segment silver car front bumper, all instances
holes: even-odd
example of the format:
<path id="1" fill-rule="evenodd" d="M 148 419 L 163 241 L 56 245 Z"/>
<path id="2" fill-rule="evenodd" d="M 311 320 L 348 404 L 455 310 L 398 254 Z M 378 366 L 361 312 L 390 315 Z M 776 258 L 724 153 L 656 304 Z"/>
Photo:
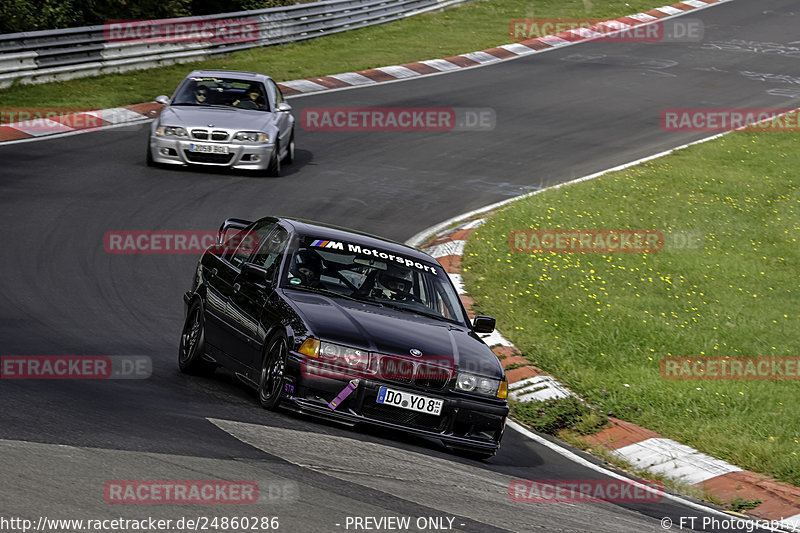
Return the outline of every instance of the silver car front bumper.
<path id="1" fill-rule="evenodd" d="M 160 164 L 217 166 L 249 170 L 265 170 L 268 166 L 276 145 L 268 143 L 238 143 L 232 142 L 220 143 L 171 138 L 151 135 L 149 143 L 153 161 Z M 214 151 L 200 151 L 210 149 Z"/>

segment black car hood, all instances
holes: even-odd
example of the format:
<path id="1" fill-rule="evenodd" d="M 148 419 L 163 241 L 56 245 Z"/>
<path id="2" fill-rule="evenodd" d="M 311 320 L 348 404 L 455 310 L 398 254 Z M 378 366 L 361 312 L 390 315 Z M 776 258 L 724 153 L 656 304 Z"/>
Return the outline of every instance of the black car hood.
<path id="1" fill-rule="evenodd" d="M 301 291 L 287 289 L 283 292 L 289 302 L 303 319 L 314 336 L 322 340 L 385 354 L 408 356 L 413 348 L 422 352 L 422 359 L 445 361 L 459 369 L 499 378 L 503 375 L 502 367 L 493 352 L 466 327 L 392 308 Z"/>

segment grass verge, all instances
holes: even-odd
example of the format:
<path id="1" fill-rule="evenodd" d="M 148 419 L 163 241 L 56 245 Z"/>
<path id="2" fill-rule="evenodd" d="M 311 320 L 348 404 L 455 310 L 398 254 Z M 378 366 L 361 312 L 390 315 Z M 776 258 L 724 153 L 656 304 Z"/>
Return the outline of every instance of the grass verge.
<path id="1" fill-rule="evenodd" d="M 523 403 L 511 402 L 511 414 L 513 418 L 539 432 L 556 435 L 563 430 L 570 430 L 579 435 L 587 435 L 596 433 L 608 425 L 608 418 L 602 410 L 596 405 L 590 405 L 578 398 L 572 397 L 552 399 L 541 402 L 533 402 Z"/>
<path id="2" fill-rule="evenodd" d="M 641 425 L 723 460 L 800 486 L 800 383 L 796 381 L 679 381 L 662 379 L 659 364 L 664 357 L 800 357 L 800 305 L 798 275 L 800 268 L 800 175 L 800 138 L 791 133 L 736 133 L 679 151 L 663 158 L 586 182 L 532 196 L 493 216 L 468 242 L 462 262 L 465 283 L 476 304 L 476 312 L 495 316 L 502 331 L 534 365 L 546 370 L 606 413 Z M 510 231 L 529 228 L 639 228 L 663 230 L 665 237 L 681 234 L 699 237 L 699 245 L 679 247 L 676 240 L 656 254 L 512 253 L 509 246 Z"/>
<path id="3" fill-rule="evenodd" d="M 664 4 L 653 0 L 483 0 L 437 13 L 424 14 L 388 24 L 350 31 L 295 44 L 259 48 L 216 57 L 203 61 L 117 74 L 113 74 L 40 85 L 16 85 L 0 91 L 0 107 L 87 107 L 100 109 L 149 101 L 159 94 L 170 94 L 189 70 L 199 68 L 220 68 L 264 72 L 281 81 L 352 71 L 456 55 L 512 42 L 509 32 L 510 20 L 524 18 L 593 18 L 608 19 L 647 10 Z"/>

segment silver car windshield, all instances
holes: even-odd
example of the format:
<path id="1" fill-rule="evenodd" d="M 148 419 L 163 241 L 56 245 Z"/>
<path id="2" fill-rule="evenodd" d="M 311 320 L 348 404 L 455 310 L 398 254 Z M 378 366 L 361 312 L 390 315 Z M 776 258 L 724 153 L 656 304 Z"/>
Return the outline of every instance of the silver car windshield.
<path id="1" fill-rule="evenodd" d="M 269 111 L 269 103 L 264 86 L 261 82 L 231 78 L 203 77 L 193 77 L 187 79 L 182 83 L 172 101 L 170 105 L 203 106 L 221 106 L 252 110 Z"/>
<path id="2" fill-rule="evenodd" d="M 465 325 L 465 319 L 458 297 L 442 267 L 437 263 L 424 262 L 384 250 L 366 247 L 355 243 L 338 242 L 309 238 L 301 238 L 282 277 L 281 286 L 339 295 L 343 297 L 400 309 Z"/>

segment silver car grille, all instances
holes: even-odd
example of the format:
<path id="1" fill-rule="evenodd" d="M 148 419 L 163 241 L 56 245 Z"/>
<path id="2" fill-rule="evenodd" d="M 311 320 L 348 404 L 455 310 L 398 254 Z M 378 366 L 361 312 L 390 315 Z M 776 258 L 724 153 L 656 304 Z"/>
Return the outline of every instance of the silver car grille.
<path id="1" fill-rule="evenodd" d="M 210 132 L 205 129 L 192 129 L 191 134 L 192 138 L 198 140 L 209 140 L 209 138 L 214 141 L 227 141 L 229 136 L 228 132 L 219 130 L 214 130 Z"/>

